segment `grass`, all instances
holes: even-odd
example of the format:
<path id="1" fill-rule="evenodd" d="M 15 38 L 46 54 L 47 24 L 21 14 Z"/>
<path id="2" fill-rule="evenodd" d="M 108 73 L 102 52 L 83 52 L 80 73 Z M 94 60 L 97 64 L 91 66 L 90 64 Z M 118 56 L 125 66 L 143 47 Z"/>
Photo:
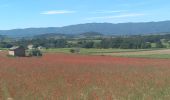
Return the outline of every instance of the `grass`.
<path id="1" fill-rule="evenodd" d="M 6 48 L 0 48 L 0 50 L 9 50 Z"/>
<path id="2" fill-rule="evenodd" d="M 80 50 L 80 53 L 83 54 L 97 54 L 108 53 L 112 53 L 115 52 L 113 53 L 120 52 L 134 52 L 143 50 L 141 49 L 137 49 L 139 50 L 135 49 L 84 49 L 84 48 Z"/>
<path id="3" fill-rule="evenodd" d="M 109 55 L 119 57 L 117 56 L 122 57 L 128 57 L 143 58 L 155 58 L 166 59 L 170 59 L 170 54 L 153 54 L 139 55 L 141 54 L 137 55 L 127 55 L 129 54 L 121 55 L 111 55 L 111 53 L 116 53 L 131 52 L 136 52 L 145 51 L 160 50 L 167 50 L 165 49 L 153 49 L 155 48 L 151 49 L 98 49 L 94 48 L 88 49 L 84 48 L 80 48 L 80 54 L 95 55 Z M 47 49 L 43 50 L 43 52 L 48 53 L 65 53 L 69 54 L 71 49 L 73 48 L 49 48 L 51 49 Z M 5 48 L 0 48 L 0 50 L 8 50 Z"/>
<path id="4" fill-rule="evenodd" d="M 93 49 L 95 48 L 89 49 L 81 48 L 80 50 L 80 54 L 95 55 L 109 55 L 119 57 L 127 57 L 142 58 L 149 58 L 164 59 L 170 59 L 170 54 L 149 54 L 139 55 L 141 54 L 137 55 L 129 55 L 131 54 L 127 55 L 129 54 L 115 55 L 110 54 L 112 53 L 116 53 L 131 52 L 135 52 L 146 51 L 163 50 L 167 50 L 165 49 Z M 73 49 L 71 48 L 56 48 L 58 49 L 54 48 L 56 49 L 49 49 L 42 51 L 47 53 L 51 52 L 52 53 L 65 53 L 69 54 L 70 53 L 70 49 Z"/>
<path id="5" fill-rule="evenodd" d="M 151 55 L 147 54 L 149 55 L 122 55 L 119 57 L 129 57 L 142 58 L 146 58 L 159 59 L 170 59 L 170 54 L 149 54 Z"/>
<path id="6" fill-rule="evenodd" d="M 80 54 L 98 54 L 107 53 L 111 53 L 126 52 L 134 52 L 143 51 L 154 50 L 152 49 L 100 49 L 90 48 L 92 49 L 81 48 L 80 50 Z M 73 49 L 71 48 L 49 48 L 51 49 L 47 49 L 42 52 L 46 52 L 59 53 L 70 53 L 70 49 Z"/>
<path id="7" fill-rule="evenodd" d="M 52 52 L 50 53 L 70 53 L 70 48 L 49 48 L 51 49 L 46 49 L 42 51 L 46 53 Z"/>

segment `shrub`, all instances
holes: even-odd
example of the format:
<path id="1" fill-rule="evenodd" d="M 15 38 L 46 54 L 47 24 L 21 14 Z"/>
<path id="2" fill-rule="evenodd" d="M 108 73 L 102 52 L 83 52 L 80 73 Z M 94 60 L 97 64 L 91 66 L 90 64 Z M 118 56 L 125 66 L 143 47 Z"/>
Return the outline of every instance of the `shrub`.
<path id="1" fill-rule="evenodd" d="M 29 56 L 42 56 L 42 52 L 41 51 L 37 49 L 34 49 L 29 52 Z"/>
<path id="2" fill-rule="evenodd" d="M 75 49 L 70 49 L 71 54 L 72 53 L 75 53 Z"/>
<path id="3" fill-rule="evenodd" d="M 70 49 L 70 52 L 73 53 L 80 53 L 80 49 L 78 48 L 74 48 L 76 49 Z"/>

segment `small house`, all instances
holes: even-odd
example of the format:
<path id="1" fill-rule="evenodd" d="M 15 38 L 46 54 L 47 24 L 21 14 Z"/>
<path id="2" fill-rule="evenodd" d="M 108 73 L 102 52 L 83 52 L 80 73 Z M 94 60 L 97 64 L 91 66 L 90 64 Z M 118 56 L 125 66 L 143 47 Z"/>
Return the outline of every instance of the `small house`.
<path id="1" fill-rule="evenodd" d="M 9 55 L 12 56 L 24 57 L 25 55 L 25 48 L 21 46 L 15 46 L 9 49 Z"/>
<path id="2" fill-rule="evenodd" d="M 38 46 L 37 49 L 39 50 L 43 50 L 45 48 L 42 46 Z"/>
<path id="3" fill-rule="evenodd" d="M 34 45 L 31 44 L 26 47 L 30 50 L 34 49 Z"/>

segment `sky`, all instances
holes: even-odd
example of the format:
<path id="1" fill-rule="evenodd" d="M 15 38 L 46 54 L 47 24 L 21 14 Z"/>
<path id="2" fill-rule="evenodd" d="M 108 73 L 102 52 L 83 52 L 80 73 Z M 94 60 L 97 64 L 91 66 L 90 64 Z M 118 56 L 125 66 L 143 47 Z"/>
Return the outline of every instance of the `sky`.
<path id="1" fill-rule="evenodd" d="M 4 30 L 20 28 L 41 27 L 59 27 L 76 24 L 89 23 L 116 23 L 137 22 L 142 22 L 159 21 L 170 20 L 170 12 L 169 14 L 170 8 L 170 0 L 0 0 L 0 30 Z"/>

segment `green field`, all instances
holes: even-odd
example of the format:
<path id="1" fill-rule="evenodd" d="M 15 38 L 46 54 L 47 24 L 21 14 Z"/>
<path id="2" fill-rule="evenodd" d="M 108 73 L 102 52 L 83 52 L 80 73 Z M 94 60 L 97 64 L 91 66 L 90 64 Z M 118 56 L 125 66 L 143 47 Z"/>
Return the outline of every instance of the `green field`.
<path id="1" fill-rule="evenodd" d="M 170 59 L 170 49 L 93 49 L 95 48 L 91 49 L 80 48 L 80 53 L 78 54 L 93 55 L 100 55 L 104 56 L 104 55 L 108 56 L 123 57 L 128 57 L 143 58 L 157 58 L 166 59 Z M 75 48 L 51 48 L 49 49 L 44 49 L 43 52 L 46 53 L 69 53 L 67 54 L 71 53 L 70 50 Z M 4 48 L 0 48 L 0 50 L 8 50 Z"/>
<path id="2" fill-rule="evenodd" d="M 0 48 L 0 50 L 9 50 L 6 48 Z"/>
<path id="3" fill-rule="evenodd" d="M 146 50 L 134 51 L 128 52 L 130 51 L 124 52 L 120 52 L 114 53 L 116 52 L 108 53 L 103 53 L 102 55 L 114 56 L 119 57 L 127 57 L 142 58 L 150 58 L 154 59 L 152 58 L 159 59 L 170 59 L 170 49 L 161 49 L 157 50 Z"/>
<path id="4" fill-rule="evenodd" d="M 170 54 L 153 54 L 149 55 L 127 55 L 115 56 L 118 57 L 124 57 L 137 58 L 145 58 L 158 59 L 170 59 Z"/>
<path id="5" fill-rule="evenodd" d="M 126 52 L 135 52 L 142 51 L 151 50 L 149 49 L 89 49 L 81 48 L 80 50 L 80 54 L 96 54 L 111 53 Z M 55 48 L 53 49 L 49 49 L 43 50 L 43 52 L 47 52 L 62 53 L 70 53 L 70 50 L 75 48 Z"/>
<path id="6" fill-rule="evenodd" d="M 122 57 L 128 57 L 143 58 L 157 58 L 166 59 L 170 59 L 170 50 L 168 49 L 89 49 L 81 48 L 80 51 L 79 55 L 80 54 L 95 55 L 105 55 L 109 56 Z M 70 53 L 70 50 L 73 48 L 56 48 L 58 49 L 54 48 L 56 49 L 47 49 L 42 51 L 44 52 L 47 53 L 45 52 L 60 53 Z"/>

